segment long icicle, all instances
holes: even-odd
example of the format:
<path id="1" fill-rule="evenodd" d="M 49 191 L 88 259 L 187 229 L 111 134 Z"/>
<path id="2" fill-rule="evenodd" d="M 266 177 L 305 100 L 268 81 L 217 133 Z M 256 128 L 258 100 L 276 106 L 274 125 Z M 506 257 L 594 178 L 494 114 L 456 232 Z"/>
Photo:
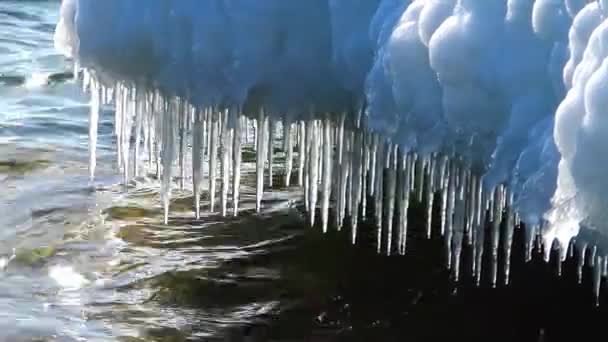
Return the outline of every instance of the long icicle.
<path id="1" fill-rule="evenodd" d="M 386 211 L 387 225 L 386 254 L 390 256 L 392 252 L 393 232 L 393 220 L 395 208 L 396 179 L 398 166 L 397 159 L 399 152 L 398 146 L 394 145 L 388 149 L 388 184 L 386 197 L 387 201 Z"/>
<path id="2" fill-rule="evenodd" d="M 299 130 L 298 133 L 299 140 L 298 149 L 298 161 L 299 159 L 298 168 L 298 186 L 303 188 L 304 184 L 305 159 L 306 155 L 306 123 L 302 120 L 298 125 Z"/>
<path id="3" fill-rule="evenodd" d="M 264 135 L 265 127 L 265 118 L 264 111 L 260 110 L 257 121 L 257 129 L 256 136 L 257 140 L 256 161 L 256 211 L 260 212 L 261 208 L 261 204 L 263 195 L 264 185 L 264 164 L 266 157 L 264 149 L 265 142 L 264 141 L 265 133 Z"/>
<path id="4" fill-rule="evenodd" d="M 331 143 L 331 138 L 332 124 L 330 119 L 326 118 L 324 121 L 323 130 L 323 167 L 322 190 L 322 228 L 324 233 L 326 233 L 328 228 L 328 218 L 331 190 L 331 175 L 332 171 L 331 152 L 333 146 Z"/>
<path id="5" fill-rule="evenodd" d="M 169 206 L 171 191 L 172 165 L 175 158 L 175 149 L 176 121 L 175 114 L 169 107 L 165 100 L 162 130 L 162 148 L 161 152 L 162 174 L 162 181 L 161 190 L 164 213 L 164 223 L 168 225 Z"/>
<path id="6" fill-rule="evenodd" d="M 352 166 L 353 190 L 351 209 L 352 210 L 351 217 L 351 240 L 352 244 L 356 244 L 357 231 L 359 212 L 359 208 L 361 200 L 362 176 L 361 172 L 362 166 L 362 138 L 363 134 L 359 131 L 356 131 L 354 136 L 353 157 L 351 161 Z"/>
<path id="7" fill-rule="evenodd" d="M 211 123 L 210 132 L 209 167 L 209 196 L 210 200 L 209 209 L 210 213 L 215 211 L 216 190 L 217 178 L 217 160 L 218 156 L 219 128 L 219 113 L 210 112 L 209 114 L 211 117 L 210 119 Z"/>
<path id="8" fill-rule="evenodd" d="M 319 136 L 320 138 L 319 129 L 319 122 L 315 121 L 313 123 L 312 135 L 310 170 L 310 225 L 314 227 L 315 219 L 316 207 L 318 194 L 319 174 L 318 172 L 319 168 Z"/>
<path id="9" fill-rule="evenodd" d="M 179 179 L 179 185 L 181 190 L 185 189 L 184 188 L 185 182 L 185 165 L 186 143 L 185 139 L 186 123 L 186 103 L 181 99 L 178 107 L 179 137 L 179 156 L 178 154 L 180 176 Z"/>
<path id="10" fill-rule="evenodd" d="M 232 118 L 232 113 L 228 110 L 224 110 L 223 114 L 221 140 L 222 145 L 221 158 L 222 187 L 221 196 L 221 212 L 222 216 L 227 216 L 228 196 L 230 180 L 230 166 L 232 162 L 232 156 L 231 158 L 233 138 L 232 140 L 233 128 Z"/>
<path id="11" fill-rule="evenodd" d="M 203 114 L 199 109 L 195 113 L 192 135 L 192 160 L 193 190 L 195 213 L 196 219 L 200 219 L 200 202 L 201 188 L 203 173 L 203 143 L 204 139 Z"/>
<path id="12" fill-rule="evenodd" d="M 386 164 L 386 157 L 385 144 L 382 142 L 377 144 L 376 158 L 377 158 L 376 162 L 375 189 L 373 197 L 375 201 L 376 222 L 377 236 L 377 252 L 380 253 L 382 245 L 383 209 L 383 188 L 384 182 L 383 177 Z M 375 134 L 375 141 L 379 142 L 379 137 Z"/>
<path id="13" fill-rule="evenodd" d="M 97 80 L 94 77 L 90 85 L 91 101 L 89 121 L 89 172 L 90 180 L 94 179 L 96 164 L 96 154 L 98 131 L 98 126 L 101 107 L 101 103 L 102 89 Z"/>
<path id="14" fill-rule="evenodd" d="M 292 123 L 285 120 L 284 127 L 284 137 L 285 141 L 284 145 L 285 149 L 285 179 L 284 184 L 286 188 L 290 186 L 292 170 L 293 166 L 293 142 Z"/>
<path id="15" fill-rule="evenodd" d="M 266 132 L 267 138 L 267 144 L 266 146 L 268 155 L 267 159 L 268 165 L 268 187 L 271 188 L 273 187 L 273 164 L 274 148 L 274 144 L 273 144 L 276 127 L 274 120 L 269 116 L 267 120 L 269 122 L 267 123 L 268 127 Z"/>
<path id="16" fill-rule="evenodd" d="M 242 152 L 241 148 L 242 140 L 242 124 L 243 118 L 240 117 L 240 110 L 234 110 L 233 112 L 234 118 L 233 118 L 235 126 L 234 125 L 233 144 L 233 151 L 232 155 L 233 161 L 233 178 L 232 183 L 233 187 L 232 191 L 233 207 L 233 217 L 238 215 L 239 204 L 240 186 L 241 172 Z"/>

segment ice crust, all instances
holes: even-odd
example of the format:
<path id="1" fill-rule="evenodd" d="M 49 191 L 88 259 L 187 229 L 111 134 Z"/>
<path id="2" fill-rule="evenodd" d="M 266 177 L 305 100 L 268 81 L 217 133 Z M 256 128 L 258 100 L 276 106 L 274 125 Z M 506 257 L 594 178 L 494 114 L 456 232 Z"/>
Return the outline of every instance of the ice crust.
<path id="1" fill-rule="evenodd" d="M 170 113 L 162 119 L 169 122 L 156 134 L 172 141 L 188 123 L 178 115 L 194 118 L 195 131 L 212 137 L 195 142 L 201 151 L 217 150 L 215 135 L 223 137 L 221 158 L 231 159 L 240 148 L 241 128 L 248 122 L 239 115 L 255 120 L 258 134 L 257 150 L 267 156 L 256 164 L 263 171 L 271 142 L 275 123 L 280 121 L 289 133 L 284 144 L 290 154 L 295 145 L 307 147 L 299 158 L 299 185 L 306 186 L 306 205 L 317 206 L 317 190 L 321 189 L 320 203 L 325 214 L 331 191 L 345 206 L 338 210 L 352 210 L 353 203 L 366 205 L 360 193 L 379 187 L 365 178 L 386 168 L 397 170 L 379 182 L 412 186 L 417 181 L 403 175 L 420 162 L 424 171 L 439 177 L 431 189 L 444 192 L 440 200 L 457 220 L 459 210 L 468 210 L 471 223 L 482 220 L 471 215 L 483 205 L 476 191 L 489 193 L 498 216 L 508 205 L 534 231 L 542 231 L 547 246 L 556 239 L 564 252 L 582 226 L 608 236 L 608 155 L 604 151 L 608 138 L 608 0 L 316 0 L 296 1 L 274 0 L 146 0 L 144 7 L 141 0 L 63 0 L 55 41 L 58 49 L 88 71 L 95 89 L 92 116 L 95 122 L 108 87 L 124 97 L 124 106 L 142 96 Z M 450 182 L 451 163 L 443 166 L 440 155 L 456 158 L 469 170 Z M 167 170 L 181 152 L 170 147 L 157 157 Z M 397 190 L 386 205 L 406 210 L 406 191 Z M 196 159 L 196 192 L 200 193 L 202 160 Z M 344 184 L 330 185 L 329 175 L 338 172 Z M 464 198 L 468 192 L 472 204 L 459 209 L 458 196 Z M 119 118 L 130 127 L 131 113 L 123 111 Z M 318 143 L 330 140 L 337 142 L 336 151 Z M 166 99 L 179 98 L 177 107 L 171 109 Z M 159 119 L 142 115 L 143 124 Z M 223 203 L 229 190 L 222 189 Z M 400 222 L 398 233 L 408 225 Z M 366 140 L 370 132 L 378 138 Z M 407 152 L 416 158 L 400 157 Z M 401 236 L 397 248 L 404 248 Z"/>

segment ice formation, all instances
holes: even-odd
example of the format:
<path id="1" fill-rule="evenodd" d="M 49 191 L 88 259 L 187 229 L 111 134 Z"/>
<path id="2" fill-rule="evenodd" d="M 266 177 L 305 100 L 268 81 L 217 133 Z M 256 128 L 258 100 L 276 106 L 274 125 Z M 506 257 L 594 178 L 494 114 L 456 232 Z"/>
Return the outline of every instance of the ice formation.
<path id="1" fill-rule="evenodd" d="M 556 240 L 563 258 L 573 237 L 584 251 L 579 258 L 582 265 L 587 248 L 596 251 L 591 258 L 599 275 L 605 275 L 605 250 L 600 240 L 607 236 L 606 216 L 608 182 L 604 176 L 608 161 L 601 152 L 608 124 L 603 118 L 608 80 L 608 50 L 604 47 L 608 34 L 608 0 L 319 0 L 297 1 L 271 0 L 148 0 L 143 7 L 138 0 L 64 0 L 55 39 L 57 48 L 85 69 L 85 84 L 92 94 L 90 141 L 92 175 L 95 167 L 95 142 L 100 104 L 115 103 L 118 159 L 126 180 L 138 174 L 139 156 L 145 156 L 161 178 L 166 222 L 168 218 L 173 167 L 177 163 L 182 188 L 185 176 L 192 178 L 196 217 L 200 215 L 200 197 L 206 180 L 211 209 L 238 214 L 241 150 L 250 129 L 255 128 L 257 210 L 262 209 L 264 188 L 272 187 L 275 137 L 281 137 L 286 160 L 282 165 L 288 186 L 295 168 L 311 224 L 320 221 L 324 231 L 329 227 L 329 207 L 334 207 L 338 229 L 349 216 L 355 242 L 359 213 L 366 215 L 372 206 L 378 228 L 378 251 L 404 253 L 406 249 L 407 213 L 411 200 L 426 203 L 429 235 L 433 205 L 441 207 L 441 231 L 445 239 L 449 263 L 458 278 L 463 242 L 475 247 L 474 273 L 479 280 L 485 239 L 490 239 L 491 255 L 496 264 L 500 247 L 504 250 L 506 281 L 514 226 L 523 221 L 526 225 L 528 258 L 537 236 L 542 236 L 547 257 Z M 184 157 L 192 154 L 192 172 L 184 172 Z M 493 266 L 491 280 L 497 283 L 497 267 Z M 579 235 L 581 229 L 595 233 Z"/>

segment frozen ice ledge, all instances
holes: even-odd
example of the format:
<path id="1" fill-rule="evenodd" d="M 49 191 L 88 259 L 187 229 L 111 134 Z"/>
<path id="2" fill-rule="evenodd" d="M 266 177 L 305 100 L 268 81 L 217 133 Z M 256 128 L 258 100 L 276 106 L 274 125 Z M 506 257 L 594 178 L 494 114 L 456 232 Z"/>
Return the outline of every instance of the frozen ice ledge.
<path id="1" fill-rule="evenodd" d="M 456 277 L 464 239 L 481 261 L 485 240 L 490 238 L 491 254 L 496 260 L 500 247 L 504 249 L 507 276 L 514 227 L 526 226 L 528 258 L 537 238 L 543 244 L 546 257 L 557 247 L 563 260 L 575 244 L 581 268 L 586 261 L 594 267 L 596 293 L 608 269 L 608 246 L 602 241 L 608 237 L 608 154 L 604 150 L 608 140 L 608 1 L 564 0 L 297 0 L 145 0 L 63 0 L 55 41 L 58 49 L 75 60 L 76 68 L 85 70 L 84 85 L 92 97 L 90 124 L 91 177 L 94 173 L 97 125 L 101 105 L 114 104 L 118 154 L 125 181 L 138 174 L 142 158 L 157 166 L 167 221 L 173 172 L 192 179 L 196 216 L 200 215 L 199 199 L 204 187 L 209 193 L 212 210 L 237 215 L 242 162 L 241 149 L 251 128 L 255 130 L 257 207 L 260 211 L 264 189 L 272 185 L 274 138 L 283 141 L 285 182 L 293 179 L 303 188 L 311 225 L 318 221 L 327 230 L 331 204 L 338 228 L 349 216 L 355 242 L 359 214 L 366 215 L 369 197 L 374 200 L 379 246 L 386 246 L 386 252 L 406 252 L 407 210 L 412 200 L 426 203 L 429 228 L 433 205 L 441 207 L 441 229 Z M 473 269 L 479 278 L 480 261 Z"/>

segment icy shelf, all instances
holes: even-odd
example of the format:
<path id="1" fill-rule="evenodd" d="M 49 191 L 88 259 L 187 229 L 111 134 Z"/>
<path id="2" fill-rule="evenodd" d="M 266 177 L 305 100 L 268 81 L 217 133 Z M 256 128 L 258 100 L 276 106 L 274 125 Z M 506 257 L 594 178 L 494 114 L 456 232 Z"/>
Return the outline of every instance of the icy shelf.
<path id="1" fill-rule="evenodd" d="M 126 181 L 140 173 L 139 165 L 146 160 L 160 176 L 165 217 L 168 221 L 173 172 L 179 172 L 180 187 L 192 178 L 196 217 L 200 216 L 200 195 L 209 190 L 210 209 L 237 216 L 242 162 L 242 145 L 255 143 L 257 210 L 262 210 L 264 189 L 273 186 L 274 141 L 281 138 L 287 186 L 293 177 L 304 190 L 304 201 L 311 225 L 320 221 L 323 230 L 352 223 L 352 242 L 357 240 L 358 213 L 374 215 L 378 230 L 377 243 L 380 253 L 405 253 L 408 209 L 413 201 L 426 203 L 428 236 L 431 232 L 433 207 L 441 207 L 440 220 L 450 267 L 458 279 L 463 242 L 475 247 L 475 257 L 481 261 L 486 239 L 496 265 L 501 247 L 507 256 L 504 269 L 507 275 L 513 229 L 522 221 L 526 228 L 528 258 L 539 235 L 547 258 L 555 245 L 564 260 L 574 237 L 579 250 L 591 250 L 598 292 L 601 276 L 606 274 L 606 214 L 608 206 L 608 159 L 603 157 L 608 125 L 604 117 L 608 68 L 606 43 L 608 5 L 606 1 L 564 0 L 318 0 L 287 2 L 280 0 L 147 1 L 144 7 L 139 0 L 64 0 L 55 38 L 58 49 L 76 61 L 76 68 L 85 70 L 83 83 L 92 96 L 90 128 L 91 172 L 94 176 L 97 124 L 101 105 L 114 104 L 118 159 Z M 472 268 L 479 280 L 482 265 L 478 261 Z M 491 281 L 497 283 L 497 267 L 493 266 Z M 253 128 L 256 141 L 245 141 Z M 330 223 L 329 208 L 334 210 L 335 222 Z"/>

